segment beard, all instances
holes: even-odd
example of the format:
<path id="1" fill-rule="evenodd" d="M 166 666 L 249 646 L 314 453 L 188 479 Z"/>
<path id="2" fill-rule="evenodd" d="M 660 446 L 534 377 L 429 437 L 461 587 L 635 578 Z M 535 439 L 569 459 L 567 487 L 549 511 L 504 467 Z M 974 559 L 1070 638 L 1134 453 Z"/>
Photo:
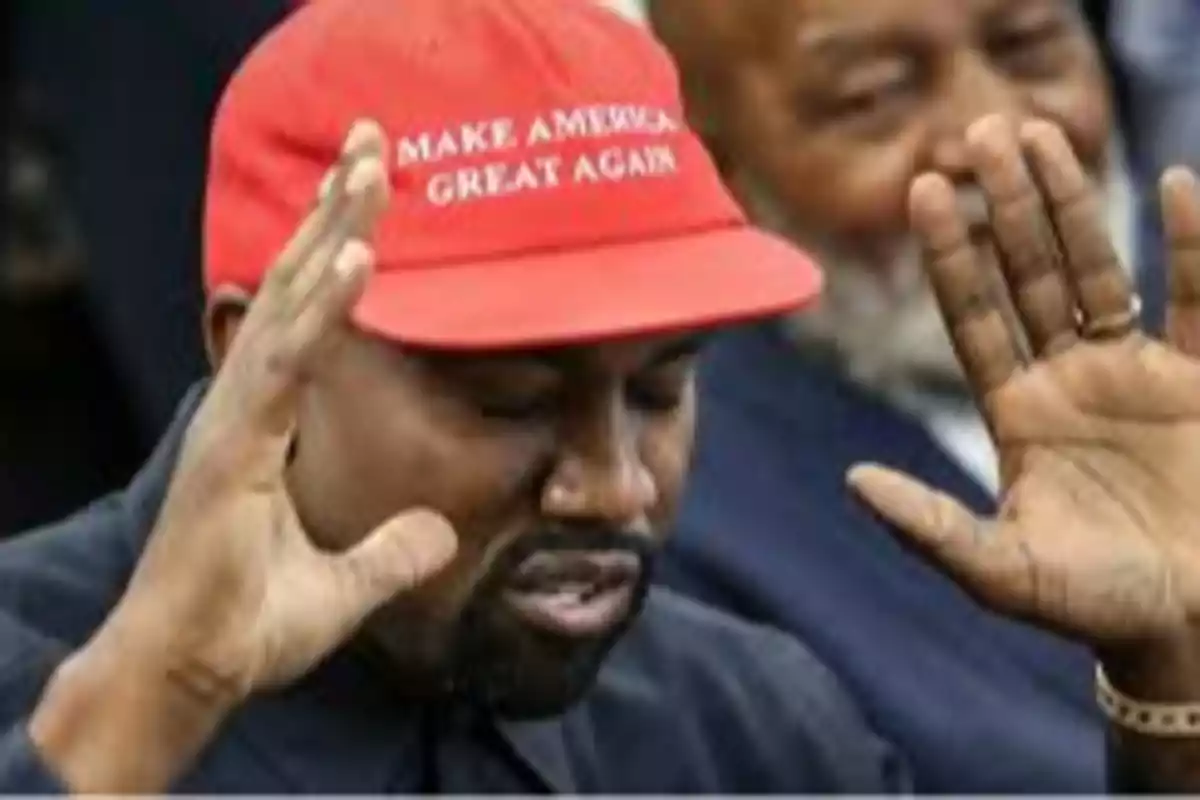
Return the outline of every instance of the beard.
<path id="1" fill-rule="evenodd" d="M 826 281 L 821 299 L 811 307 L 786 318 L 786 327 L 801 350 L 808 354 L 833 360 L 851 381 L 874 392 L 890 396 L 921 393 L 969 397 L 970 390 L 926 275 L 922 248 L 914 234 L 904 234 L 879 251 L 867 255 L 863 249 L 807 229 L 795 222 L 770 192 L 755 182 L 738 192 L 753 222 L 792 241 L 811 255 L 821 267 Z M 959 189 L 959 205 L 968 224 L 987 224 L 989 214 L 986 198 L 976 186 Z M 1113 203 L 1125 195 L 1117 190 L 1116 171 L 1096 183 L 1102 188 L 1114 220 L 1122 220 L 1123 209 Z M 978 261 L 993 282 L 1003 283 L 994 247 L 977 247 Z M 1128 252 L 1128 236 L 1115 236 L 1118 251 Z M 1012 316 L 1011 307 L 1002 311 Z"/>
<path id="2" fill-rule="evenodd" d="M 599 671 L 610 652 L 639 615 L 648 594 L 657 547 L 645 537 L 629 533 L 590 529 L 582 531 L 549 530 L 522 537 L 503 554 L 476 588 L 460 613 L 443 670 L 448 677 L 447 688 L 451 696 L 502 718 L 533 719 L 556 715 L 580 700 L 595 682 Z M 637 557 L 641 569 L 626 616 L 619 624 L 598 637 L 583 639 L 567 638 L 530 628 L 509 611 L 501 596 L 524 561 L 535 554 L 555 551 L 627 553 Z"/>

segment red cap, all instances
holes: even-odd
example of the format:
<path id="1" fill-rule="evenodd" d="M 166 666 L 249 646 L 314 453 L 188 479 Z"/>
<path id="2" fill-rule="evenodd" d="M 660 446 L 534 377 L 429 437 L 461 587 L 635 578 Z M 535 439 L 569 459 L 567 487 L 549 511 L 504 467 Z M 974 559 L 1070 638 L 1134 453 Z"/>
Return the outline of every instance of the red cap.
<path id="1" fill-rule="evenodd" d="M 380 122 L 390 141 L 392 201 L 375 234 L 377 269 L 353 315 L 360 328 L 398 341 L 434 347 L 481 349 L 572 343 L 640 333 L 690 329 L 778 314 L 802 306 L 819 292 L 820 276 L 811 260 L 780 239 L 749 226 L 696 136 L 685 126 L 676 71 L 666 52 L 648 33 L 591 0 L 323 0 L 301 8 L 259 44 L 233 78 L 218 110 L 213 136 L 205 220 L 206 286 L 233 284 L 252 291 L 307 212 L 352 123 L 365 117 Z"/>

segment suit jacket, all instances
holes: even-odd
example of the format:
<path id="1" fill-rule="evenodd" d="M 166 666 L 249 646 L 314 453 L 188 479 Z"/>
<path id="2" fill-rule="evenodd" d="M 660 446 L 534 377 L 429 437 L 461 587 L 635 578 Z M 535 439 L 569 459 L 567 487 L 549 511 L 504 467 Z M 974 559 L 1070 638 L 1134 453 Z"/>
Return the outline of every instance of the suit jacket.
<path id="1" fill-rule="evenodd" d="M 770 623 L 798 636 L 849 685 L 876 728 L 907 753 L 919 792 L 1100 792 L 1104 790 L 1104 725 L 1093 700 L 1091 657 L 1082 649 L 982 610 L 949 580 L 908 550 L 844 489 L 844 472 L 857 461 L 874 460 L 901 468 L 983 510 L 991 504 L 987 493 L 950 460 L 916 421 L 840 378 L 833 369 L 805 362 L 773 325 L 735 331 L 713 346 L 702 369 L 699 436 L 692 479 L 661 577 L 666 584 L 754 620 Z"/>

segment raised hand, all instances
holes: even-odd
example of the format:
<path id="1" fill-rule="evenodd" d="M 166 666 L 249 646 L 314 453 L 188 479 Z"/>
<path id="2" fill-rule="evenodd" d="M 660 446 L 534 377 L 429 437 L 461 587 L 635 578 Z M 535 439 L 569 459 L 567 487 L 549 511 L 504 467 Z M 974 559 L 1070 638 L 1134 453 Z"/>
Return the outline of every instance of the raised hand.
<path id="1" fill-rule="evenodd" d="M 455 552 L 455 539 L 446 522 L 430 512 L 406 512 L 387 523 L 348 554 L 321 553 L 304 534 L 284 484 L 285 459 L 291 441 L 298 396 L 328 333 L 346 320 L 371 271 L 371 254 L 364 241 L 387 202 L 383 135 L 375 125 L 359 124 L 348 138 L 342 167 L 327 184 L 324 198 L 284 250 L 246 316 L 228 356 L 188 432 L 177 471 L 156 528 L 113 624 L 151 631 L 179 658 L 179 673 L 219 682 L 221 689 L 239 696 L 294 680 L 350 636 L 367 615 L 396 594 L 414 586 L 442 567 Z"/>
<path id="2" fill-rule="evenodd" d="M 1170 657 L 1181 675 L 1200 665 L 1200 252 L 1200 205 L 1193 176 L 1178 170 L 1164 178 L 1165 215 L 1170 242 L 1173 293 L 1168 344 L 1153 341 L 1136 329 L 1136 300 L 1105 229 L 1102 205 L 1062 134 L 1048 123 L 1030 122 L 1016 132 L 1003 118 L 978 122 L 967 135 L 978 181 L 991 201 L 992 231 L 1011 297 L 999 297 L 972 247 L 950 183 L 939 175 L 924 175 L 911 191 L 911 219 L 928 250 L 929 273 L 948 326 L 999 450 L 1003 487 L 995 518 L 980 519 L 956 500 L 876 465 L 855 468 L 849 479 L 859 494 L 980 600 L 995 609 L 1086 642 L 1117 664 Z M 1011 330 L 1004 307 L 1009 298 L 1024 330 Z"/>
<path id="3" fill-rule="evenodd" d="M 359 124 L 349 136 L 340 166 L 326 182 L 320 202 L 285 248 L 246 315 L 228 355 L 191 424 L 163 508 L 125 595 L 95 638 L 61 668 L 31 722 L 31 734 L 48 762 L 76 791 L 159 792 L 213 734 L 221 721 L 252 693 L 293 682 L 345 641 L 378 606 L 436 573 L 456 552 L 456 538 L 447 521 L 429 511 L 408 511 L 387 522 L 349 552 L 335 555 L 318 550 L 305 534 L 285 487 L 285 469 L 300 393 L 332 330 L 344 325 L 371 272 L 372 255 L 365 241 L 388 199 L 383 134 L 374 124 Z"/>

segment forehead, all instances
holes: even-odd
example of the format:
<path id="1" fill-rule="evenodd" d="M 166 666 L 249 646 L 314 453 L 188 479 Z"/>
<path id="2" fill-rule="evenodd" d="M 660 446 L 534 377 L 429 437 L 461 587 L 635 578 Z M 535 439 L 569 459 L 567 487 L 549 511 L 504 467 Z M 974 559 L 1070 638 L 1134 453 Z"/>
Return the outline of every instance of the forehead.
<path id="1" fill-rule="evenodd" d="M 405 357 L 433 367 L 453 370 L 466 368 L 495 370 L 507 367 L 543 367 L 571 373 L 622 373 L 636 371 L 655 365 L 695 356 L 712 335 L 710 331 L 674 334 L 655 334 L 602 342 L 550 347 L 539 347 L 489 352 L 483 351 L 452 351 L 411 348 L 399 348 L 379 342 L 384 346 L 403 353 Z"/>

